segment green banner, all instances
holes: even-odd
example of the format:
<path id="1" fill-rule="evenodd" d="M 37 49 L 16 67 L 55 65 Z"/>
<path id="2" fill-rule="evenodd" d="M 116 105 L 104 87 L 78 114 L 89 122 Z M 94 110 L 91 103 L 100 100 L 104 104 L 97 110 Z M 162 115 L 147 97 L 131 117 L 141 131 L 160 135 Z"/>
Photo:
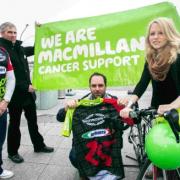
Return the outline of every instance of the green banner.
<path id="1" fill-rule="evenodd" d="M 165 2 L 127 11 L 93 17 L 71 20 L 48 23 L 36 27 L 35 44 L 35 57 L 33 75 L 33 86 L 39 90 L 46 90 L 76 88 L 88 88 L 88 77 L 94 72 L 99 72 L 105 74 L 108 80 L 108 86 L 124 86 L 136 84 L 140 77 L 144 63 L 144 44 L 146 31 L 148 23 L 153 19 L 157 17 L 169 17 L 173 19 L 178 29 L 180 30 L 180 19 L 175 7 L 172 3 Z"/>

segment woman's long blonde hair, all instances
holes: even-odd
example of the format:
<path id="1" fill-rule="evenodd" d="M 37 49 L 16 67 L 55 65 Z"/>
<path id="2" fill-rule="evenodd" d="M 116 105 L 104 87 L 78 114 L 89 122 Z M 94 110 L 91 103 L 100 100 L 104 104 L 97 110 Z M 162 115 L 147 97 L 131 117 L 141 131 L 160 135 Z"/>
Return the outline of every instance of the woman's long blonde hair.
<path id="1" fill-rule="evenodd" d="M 173 22 L 170 18 L 163 17 L 159 17 L 159 18 L 153 20 L 149 23 L 147 35 L 145 43 L 145 49 L 146 57 L 148 64 L 149 69 L 152 76 L 155 80 L 158 80 L 162 81 L 165 79 L 168 72 L 171 64 L 176 61 L 177 57 L 177 54 L 180 53 L 180 33 L 177 31 Z M 149 39 L 151 26 L 155 23 L 158 24 L 162 30 L 167 39 L 167 44 L 159 51 L 155 50 L 150 44 Z"/>

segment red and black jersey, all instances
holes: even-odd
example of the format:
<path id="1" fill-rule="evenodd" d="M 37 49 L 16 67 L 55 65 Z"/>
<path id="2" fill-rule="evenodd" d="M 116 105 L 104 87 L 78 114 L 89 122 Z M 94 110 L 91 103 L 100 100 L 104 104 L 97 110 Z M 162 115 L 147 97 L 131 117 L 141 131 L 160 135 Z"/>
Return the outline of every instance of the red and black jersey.
<path id="1" fill-rule="evenodd" d="M 118 100 L 108 99 L 103 99 L 103 102 L 99 104 L 88 106 L 81 105 L 76 108 L 73 114 L 72 126 L 73 136 L 73 144 L 75 147 L 77 160 L 79 163 L 78 171 L 79 170 L 81 175 L 88 176 L 93 176 L 101 170 L 107 170 L 120 177 L 124 177 L 124 172 L 122 162 L 121 154 L 122 142 L 123 126 L 123 122 L 119 115 L 118 108 L 113 104 Z"/>
<path id="2" fill-rule="evenodd" d="M 7 71 L 9 71 L 13 70 L 13 68 L 8 54 L 4 48 L 0 47 L 0 100 L 4 97 L 6 89 L 6 77 Z"/>

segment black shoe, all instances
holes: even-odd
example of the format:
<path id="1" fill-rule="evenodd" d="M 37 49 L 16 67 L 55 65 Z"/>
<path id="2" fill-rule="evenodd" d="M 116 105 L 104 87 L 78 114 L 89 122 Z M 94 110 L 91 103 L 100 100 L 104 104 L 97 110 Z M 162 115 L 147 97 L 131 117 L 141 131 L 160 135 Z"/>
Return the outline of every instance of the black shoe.
<path id="1" fill-rule="evenodd" d="M 44 148 L 39 149 L 35 149 L 34 152 L 39 153 L 39 152 L 50 153 L 54 151 L 54 148 L 46 146 L 42 147 Z"/>
<path id="2" fill-rule="evenodd" d="M 15 163 L 20 163 L 24 162 L 24 161 L 23 157 L 18 154 L 14 155 L 10 156 L 12 155 L 8 155 L 9 160 L 10 159 Z"/>

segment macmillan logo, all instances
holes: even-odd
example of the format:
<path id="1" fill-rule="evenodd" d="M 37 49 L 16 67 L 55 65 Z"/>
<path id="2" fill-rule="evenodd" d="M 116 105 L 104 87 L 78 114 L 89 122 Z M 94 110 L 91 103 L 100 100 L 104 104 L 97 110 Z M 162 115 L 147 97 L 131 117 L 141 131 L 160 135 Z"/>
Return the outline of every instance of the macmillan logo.
<path id="1" fill-rule="evenodd" d="M 83 134 L 82 137 L 82 138 L 86 139 L 90 139 L 96 137 L 100 137 L 107 136 L 111 134 L 110 129 L 99 129 L 95 130 L 89 131 Z"/>

